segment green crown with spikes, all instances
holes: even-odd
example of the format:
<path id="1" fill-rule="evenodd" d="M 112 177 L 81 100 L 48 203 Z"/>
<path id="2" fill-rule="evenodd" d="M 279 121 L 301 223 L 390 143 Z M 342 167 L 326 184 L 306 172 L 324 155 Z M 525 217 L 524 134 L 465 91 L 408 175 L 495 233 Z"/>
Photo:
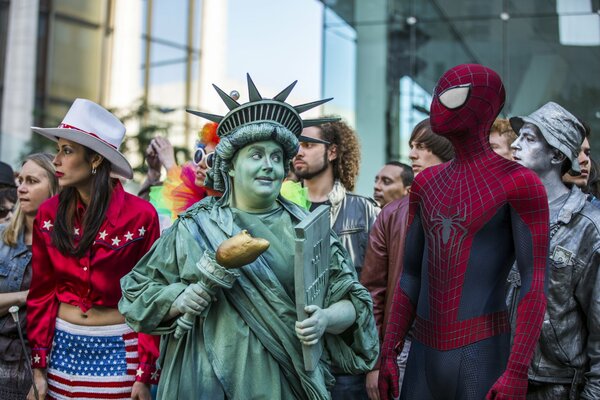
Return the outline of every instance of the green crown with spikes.
<path id="1" fill-rule="evenodd" d="M 297 137 L 301 134 L 303 128 L 318 125 L 325 123 L 338 121 L 340 118 L 323 118 L 302 120 L 299 114 L 334 99 L 328 98 L 296 106 L 288 105 L 285 101 L 298 81 L 293 82 L 272 99 L 263 99 L 248 73 L 247 75 L 248 89 L 250 102 L 241 104 L 235 99 L 213 84 L 213 86 L 230 111 L 224 116 L 186 109 L 186 111 L 214 122 L 218 123 L 217 135 L 222 138 L 228 135 L 238 127 L 251 123 L 268 122 L 276 122 L 288 129 Z"/>

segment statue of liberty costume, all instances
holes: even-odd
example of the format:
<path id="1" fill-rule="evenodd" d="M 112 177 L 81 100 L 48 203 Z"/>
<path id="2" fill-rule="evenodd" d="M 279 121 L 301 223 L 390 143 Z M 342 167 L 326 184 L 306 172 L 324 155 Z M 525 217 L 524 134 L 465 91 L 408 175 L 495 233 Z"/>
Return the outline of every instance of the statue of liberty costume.
<path id="1" fill-rule="evenodd" d="M 299 137 L 303 127 L 323 123 L 326 119 L 302 121 L 298 114 L 329 100 L 323 100 L 294 107 L 284 102 L 296 82 L 271 99 L 262 99 L 248 75 L 250 102 L 241 105 L 215 86 L 217 91 L 231 110 L 225 117 L 197 112 L 193 113 L 218 122 L 221 140 L 216 149 L 214 165 L 208 174 L 207 184 L 224 193 L 222 198 L 207 197 L 190 208 L 164 233 L 151 250 L 121 282 L 123 293 L 119 308 L 132 328 L 137 331 L 162 335 L 160 364 L 162 372 L 158 393 L 158 398 L 203 399 L 328 399 L 334 380 L 330 370 L 332 364 L 346 373 L 364 373 L 371 369 L 378 355 L 378 339 L 374 321 L 370 293 L 358 282 L 348 254 L 332 232 L 330 237 L 331 247 L 329 282 L 323 309 L 343 300 L 352 303 L 356 316 L 354 322 L 340 334 L 325 333 L 321 338 L 325 350 L 315 371 L 307 372 L 304 368 L 301 344 L 293 328 L 297 320 L 294 290 L 294 226 L 306 216 L 305 210 L 280 196 L 275 201 L 277 206 L 268 212 L 252 213 L 231 206 L 232 181 L 228 174 L 235 152 L 251 143 L 271 141 L 283 148 L 285 169 L 297 150 Z M 176 319 L 165 319 L 172 304 L 192 280 L 190 274 L 199 262 L 209 263 L 233 280 L 232 288 L 218 290 L 202 318 L 196 318 L 189 332 L 180 339 L 175 338 Z M 270 242 L 269 249 L 253 262 L 233 272 L 220 267 L 212 257 L 220 244 L 243 229 Z"/>

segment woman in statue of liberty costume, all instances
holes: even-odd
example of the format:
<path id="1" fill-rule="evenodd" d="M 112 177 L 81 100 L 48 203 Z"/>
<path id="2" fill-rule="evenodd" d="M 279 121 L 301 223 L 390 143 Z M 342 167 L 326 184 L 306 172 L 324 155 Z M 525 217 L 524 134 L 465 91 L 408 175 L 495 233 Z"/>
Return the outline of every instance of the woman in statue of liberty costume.
<path id="1" fill-rule="evenodd" d="M 329 282 L 323 308 L 306 306 L 310 318 L 297 322 L 294 288 L 294 226 L 306 216 L 306 211 L 281 197 L 279 191 L 291 158 L 297 153 L 299 136 L 303 127 L 323 123 L 325 119 L 301 121 L 299 113 L 328 101 L 324 100 L 294 107 L 284 102 L 296 82 L 271 99 L 262 99 L 248 75 L 250 102 L 242 105 L 216 87 L 217 91 L 231 111 L 224 117 L 197 112 L 193 113 L 219 123 L 220 142 L 216 149 L 213 167 L 208 174 L 207 184 L 224 193 L 221 198 L 207 197 L 185 212 L 163 235 L 152 249 L 122 281 L 123 296 L 119 308 L 135 331 L 164 335 L 161 344 L 161 375 L 158 398 L 201 399 L 327 399 L 333 382 L 330 366 L 350 374 L 368 372 L 377 358 L 378 344 L 370 294 L 358 282 L 347 254 L 335 237 L 331 236 Z M 231 289 L 224 288 L 210 294 L 195 282 L 193 275 L 199 264 L 206 265 L 219 276 L 231 282 Z M 269 240 L 270 247 L 257 258 L 246 254 L 237 234 L 246 230 L 254 237 Z M 324 352 L 315 371 L 305 372 L 301 344 L 315 344 L 319 339 L 324 343 Z M 184 313 L 201 315 L 182 338 L 176 338 L 177 319 Z M 218 264 L 219 252 L 235 259 L 255 259 L 233 272 Z"/>

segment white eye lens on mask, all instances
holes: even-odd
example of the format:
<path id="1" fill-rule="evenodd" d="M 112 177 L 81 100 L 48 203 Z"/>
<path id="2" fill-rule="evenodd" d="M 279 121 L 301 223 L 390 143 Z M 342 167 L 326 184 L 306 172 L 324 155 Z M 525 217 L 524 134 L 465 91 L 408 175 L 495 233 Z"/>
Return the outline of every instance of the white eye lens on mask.
<path id="1" fill-rule="evenodd" d="M 465 84 L 447 89 L 438 96 L 440 103 L 449 109 L 455 109 L 460 107 L 464 105 L 469 95 L 470 91 L 471 84 Z"/>

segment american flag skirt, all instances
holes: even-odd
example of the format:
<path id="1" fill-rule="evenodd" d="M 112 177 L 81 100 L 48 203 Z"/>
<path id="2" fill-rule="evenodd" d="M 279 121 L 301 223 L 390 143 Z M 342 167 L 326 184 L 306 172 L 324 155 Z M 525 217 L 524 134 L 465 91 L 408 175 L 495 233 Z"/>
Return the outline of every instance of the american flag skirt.
<path id="1" fill-rule="evenodd" d="M 130 399 L 132 386 L 135 381 L 136 371 L 138 367 L 137 334 L 124 324 L 101 326 L 84 326 L 72 324 L 57 318 L 52 351 L 50 357 L 47 376 L 48 380 L 48 399 Z"/>

